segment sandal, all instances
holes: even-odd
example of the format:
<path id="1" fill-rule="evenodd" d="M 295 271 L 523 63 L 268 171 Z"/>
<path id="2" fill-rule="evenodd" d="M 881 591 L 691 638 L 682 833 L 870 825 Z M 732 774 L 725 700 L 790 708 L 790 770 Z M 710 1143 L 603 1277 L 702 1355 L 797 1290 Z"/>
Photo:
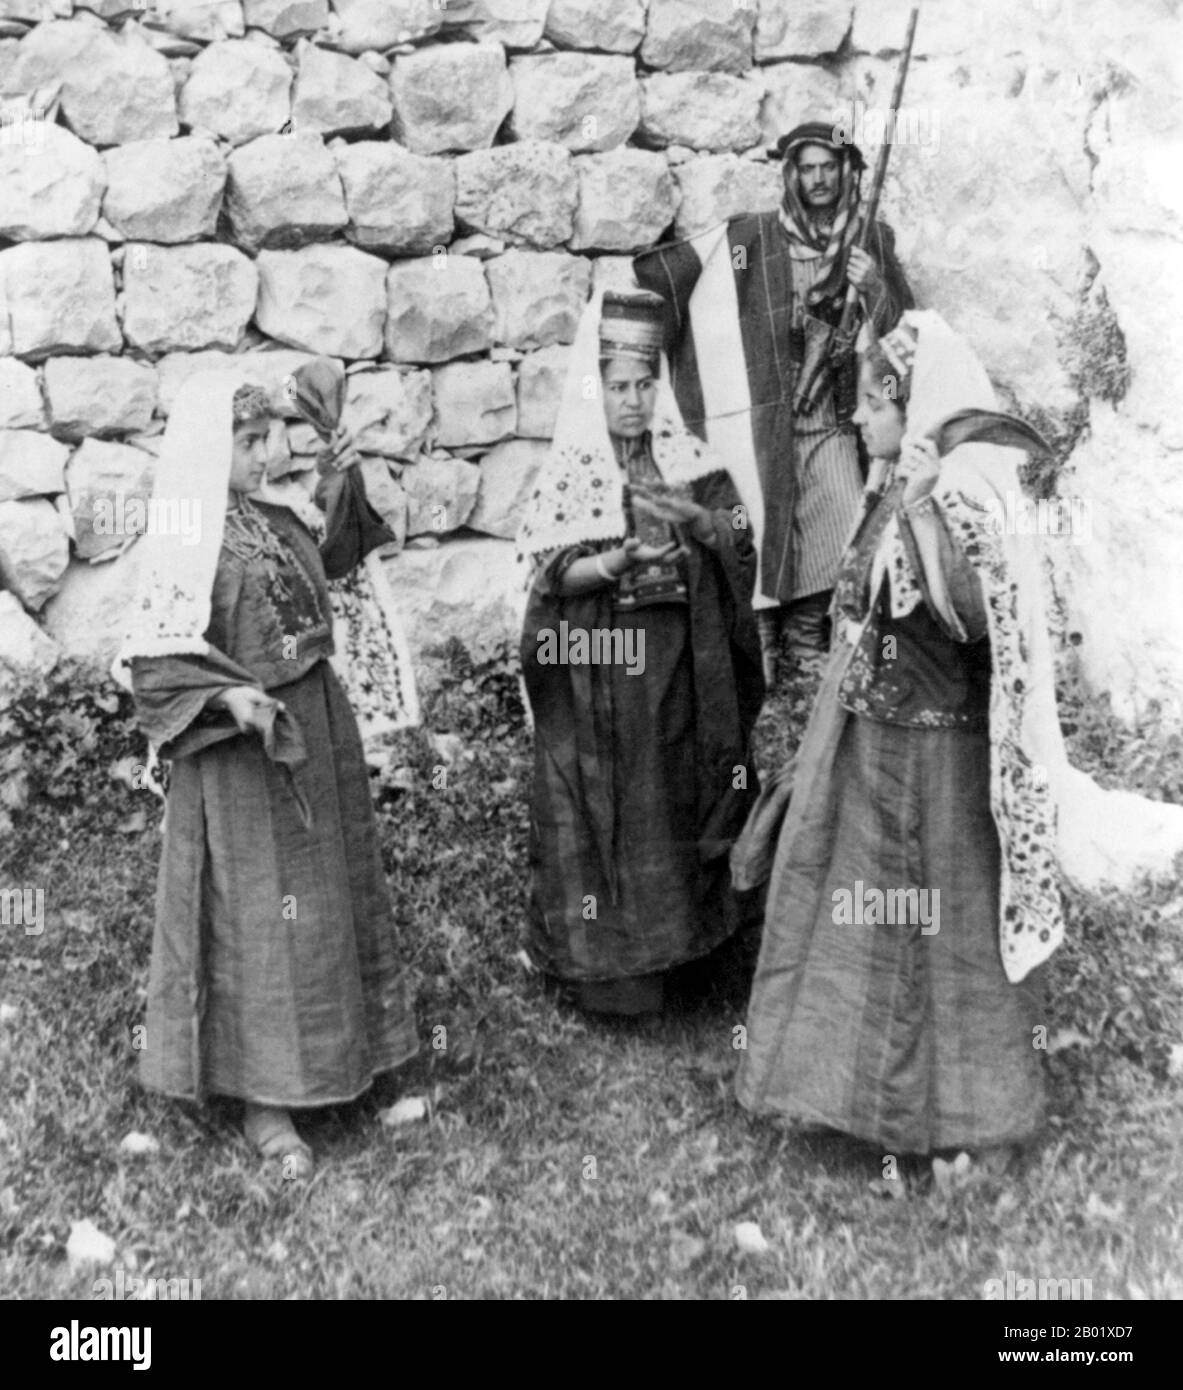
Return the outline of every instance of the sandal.
<path id="1" fill-rule="evenodd" d="M 304 1179 L 311 1175 L 315 1166 L 312 1150 L 296 1131 L 288 1111 L 281 1108 L 246 1103 L 242 1130 L 249 1143 L 265 1158 L 280 1158 L 283 1166 L 283 1176 L 287 1179 Z"/>

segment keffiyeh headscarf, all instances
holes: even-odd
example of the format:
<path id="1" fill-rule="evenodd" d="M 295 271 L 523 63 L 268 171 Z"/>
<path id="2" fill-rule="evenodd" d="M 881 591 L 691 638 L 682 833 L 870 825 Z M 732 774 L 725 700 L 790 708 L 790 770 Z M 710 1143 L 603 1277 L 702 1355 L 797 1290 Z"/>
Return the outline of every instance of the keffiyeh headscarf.
<path id="1" fill-rule="evenodd" d="M 856 146 L 835 140 L 833 127 L 822 122 L 810 122 L 797 127 L 777 143 L 776 151 L 793 172 L 785 181 L 785 191 L 779 215 L 782 226 L 796 242 L 821 256 L 819 278 L 808 292 L 806 302 L 813 306 L 844 291 L 846 257 L 859 232 L 858 210 L 863 158 Z M 838 159 L 840 167 L 839 191 L 835 205 L 827 211 L 827 219 L 819 224 L 809 210 L 801 194 L 799 177 L 795 165 L 797 151 L 807 145 L 819 145 L 832 151 Z"/>
<path id="2" fill-rule="evenodd" d="M 519 560 L 525 562 L 560 548 L 581 543 L 622 540 L 626 533 L 624 478 L 609 435 L 601 386 L 600 359 L 616 355 L 642 357 L 654 361 L 658 376 L 657 398 L 651 429 L 653 459 L 665 484 L 680 486 L 722 468 L 708 446 L 684 428 L 660 349 L 616 317 L 602 327 L 603 290 L 596 290 L 583 313 L 574 342 L 551 449 L 538 474 L 536 486 L 526 506 L 516 543 Z"/>

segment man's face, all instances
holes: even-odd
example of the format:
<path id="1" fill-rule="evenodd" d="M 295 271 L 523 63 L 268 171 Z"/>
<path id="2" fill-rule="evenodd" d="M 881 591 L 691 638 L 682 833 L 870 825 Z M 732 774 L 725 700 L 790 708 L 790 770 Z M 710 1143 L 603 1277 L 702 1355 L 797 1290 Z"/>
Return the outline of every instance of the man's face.
<path id="1" fill-rule="evenodd" d="M 253 493 L 262 485 L 269 457 L 268 444 L 270 421 L 266 416 L 241 423 L 235 427 L 233 437 L 233 449 L 229 481 L 229 490 L 240 493 Z"/>
<path id="2" fill-rule="evenodd" d="M 606 419 L 610 433 L 627 438 L 638 438 L 649 428 L 654 412 L 657 384 L 656 372 L 651 364 L 638 359 L 614 358 L 602 370 Z"/>
<path id="3" fill-rule="evenodd" d="M 806 208 L 811 211 L 821 211 L 833 207 L 838 199 L 840 180 L 840 166 L 838 154 L 824 146 L 806 144 L 796 151 L 795 155 L 785 162 L 784 174 L 786 182 L 796 174 L 799 181 L 800 196 Z"/>

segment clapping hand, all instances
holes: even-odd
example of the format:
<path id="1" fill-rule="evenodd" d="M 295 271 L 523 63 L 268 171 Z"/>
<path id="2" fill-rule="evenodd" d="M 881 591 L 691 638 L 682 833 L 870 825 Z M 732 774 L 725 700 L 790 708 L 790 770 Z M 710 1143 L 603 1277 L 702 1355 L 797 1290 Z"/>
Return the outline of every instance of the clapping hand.
<path id="1" fill-rule="evenodd" d="M 632 490 L 634 508 L 657 520 L 686 527 L 692 536 L 702 544 L 710 546 L 714 544 L 715 536 L 714 522 L 710 512 L 690 499 L 668 492 L 655 493 L 642 486 L 635 485 Z"/>
<path id="2" fill-rule="evenodd" d="M 256 687 L 240 686 L 225 689 L 212 703 L 230 714 L 241 734 L 253 732 L 265 735 L 274 707 L 283 708 L 281 704 Z"/>
<path id="3" fill-rule="evenodd" d="M 927 437 L 916 440 L 909 440 L 903 445 L 896 471 L 896 478 L 904 480 L 906 485 L 902 498 L 902 505 L 910 505 L 929 493 L 934 485 L 940 469 L 940 461 L 936 443 Z"/>
<path id="4" fill-rule="evenodd" d="M 318 467 L 322 473 L 341 471 L 361 462 L 361 456 L 357 449 L 353 433 L 340 424 L 333 433 L 326 447 L 318 457 Z"/>

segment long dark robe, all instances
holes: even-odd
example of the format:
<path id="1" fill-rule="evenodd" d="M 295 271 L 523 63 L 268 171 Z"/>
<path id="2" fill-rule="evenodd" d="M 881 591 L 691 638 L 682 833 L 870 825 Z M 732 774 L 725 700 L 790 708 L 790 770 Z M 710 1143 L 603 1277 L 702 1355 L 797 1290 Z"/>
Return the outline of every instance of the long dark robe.
<path id="1" fill-rule="evenodd" d="M 140 1079 L 152 1089 L 190 1099 L 213 1091 L 258 1103 L 303 1107 L 349 1100 L 417 1051 L 412 1005 L 396 952 L 392 907 L 384 875 L 357 722 L 331 667 L 331 614 L 324 567 L 311 534 L 286 508 L 249 503 L 275 541 L 273 556 L 235 554 L 230 518 L 211 597 L 210 654 L 134 659 L 133 683 L 140 725 L 171 765 L 148 998 L 146 1041 L 140 1057 Z M 228 713 L 208 709 L 209 698 L 236 684 L 258 686 L 285 705 L 270 739 L 239 734 Z M 339 516 L 329 530 L 338 537 L 337 568 L 344 564 Z"/>
<path id="2" fill-rule="evenodd" d="M 800 422 L 802 438 L 798 440 L 793 401 L 806 341 L 794 321 L 794 267 L 798 281 L 807 262 L 793 260 L 790 239 L 776 212 L 739 215 L 728 220 L 726 241 L 718 253 L 730 257 L 750 404 L 752 440 L 765 512 L 760 544 L 764 595 L 783 603 L 830 584 L 800 576 L 794 550 L 802 532 L 798 512 L 804 466 L 821 443 L 857 458 L 857 436 L 848 423 L 855 407 L 858 367 L 852 343 L 822 379 L 817 408 Z M 663 296 L 667 303 L 666 345 L 676 397 L 685 425 L 703 438 L 709 436 L 701 378 L 712 369 L 712 342 L 696 342 L 688 308 L 703 267 L 693 238 L 656 247 L 633 259 L 638 284 Z M 874 224 L 867 249 L 883 275 L 882 293 L 872 307 L 873 328 L 879 337 L 895 326 L 902 312 L 915 302 L 895 252 L 894 233 L 886 223 Z M 841 295 L 809 310 L 816 325 L 837 323 L 842 307 Z M 834 523 L 843 535 L 854 519 L 854 504 Z"/>
<path id="3" fill-rule="evenodd" d="M 717 551 L 687 538 L 686 601 L 624 610 L 613 587 L 560 598 L 555 576 L 577 555 L 592 554 L 610 545 L 576 547 L 542 565 L 531 591 L 521 645 L 522 666 L 535 724 L 535 760 L 530 833 L 531 889 L 527 940 L 531 955 L 546 972 L 570 982 L 612 981 L 652 974 L 706 954 L 735 931 L 742 915 L 730 887 L 726 853 L 742 826 L 757 784 L 748 745 L 763 694 L 758 640 L 749 603 L 756 561 L 749 531 L 732 526 L 737 497 L 727 475 L 720 471 L 692 484 L 693 496 L 714 515 Z M 541 635 L 566 621 L 570 629 L 635 628 L 645 633 L 645 670 L 630 676 L 622 665 L 559 665 L 540 662 Z"/>
<path id="4" fill-rule="evenodd" d="M 871 594 L 868 582 L 875 543 L 900 498 L 899 484 L 867 508 L 834 595 L 840 631 L 799 755 L 793 797 L 777 846 L 736 1091 L 744 1107 L 841 1129 L 896 1153 L 985 1146 L 1028 1139 L 1042 1124 L 1045 1092 L 1032 1030 L 1042 1020 L 1042 970 L 1017 985 L 1007 982 L 999 951 L 1000 844 L 990 805 L 989 686 L 992 679 L 984 604 L 969 561 L 949 540 L 947 582 L 971 642 L 955 641 L 925 600 L 900 620 L 892 618 L 884 587 Z M 896 890 L 925 892 L 930 919 L 876 924 L 841 904 Z M 852 652 L 841 633 L 851 623 L 863 634 Z"/>

